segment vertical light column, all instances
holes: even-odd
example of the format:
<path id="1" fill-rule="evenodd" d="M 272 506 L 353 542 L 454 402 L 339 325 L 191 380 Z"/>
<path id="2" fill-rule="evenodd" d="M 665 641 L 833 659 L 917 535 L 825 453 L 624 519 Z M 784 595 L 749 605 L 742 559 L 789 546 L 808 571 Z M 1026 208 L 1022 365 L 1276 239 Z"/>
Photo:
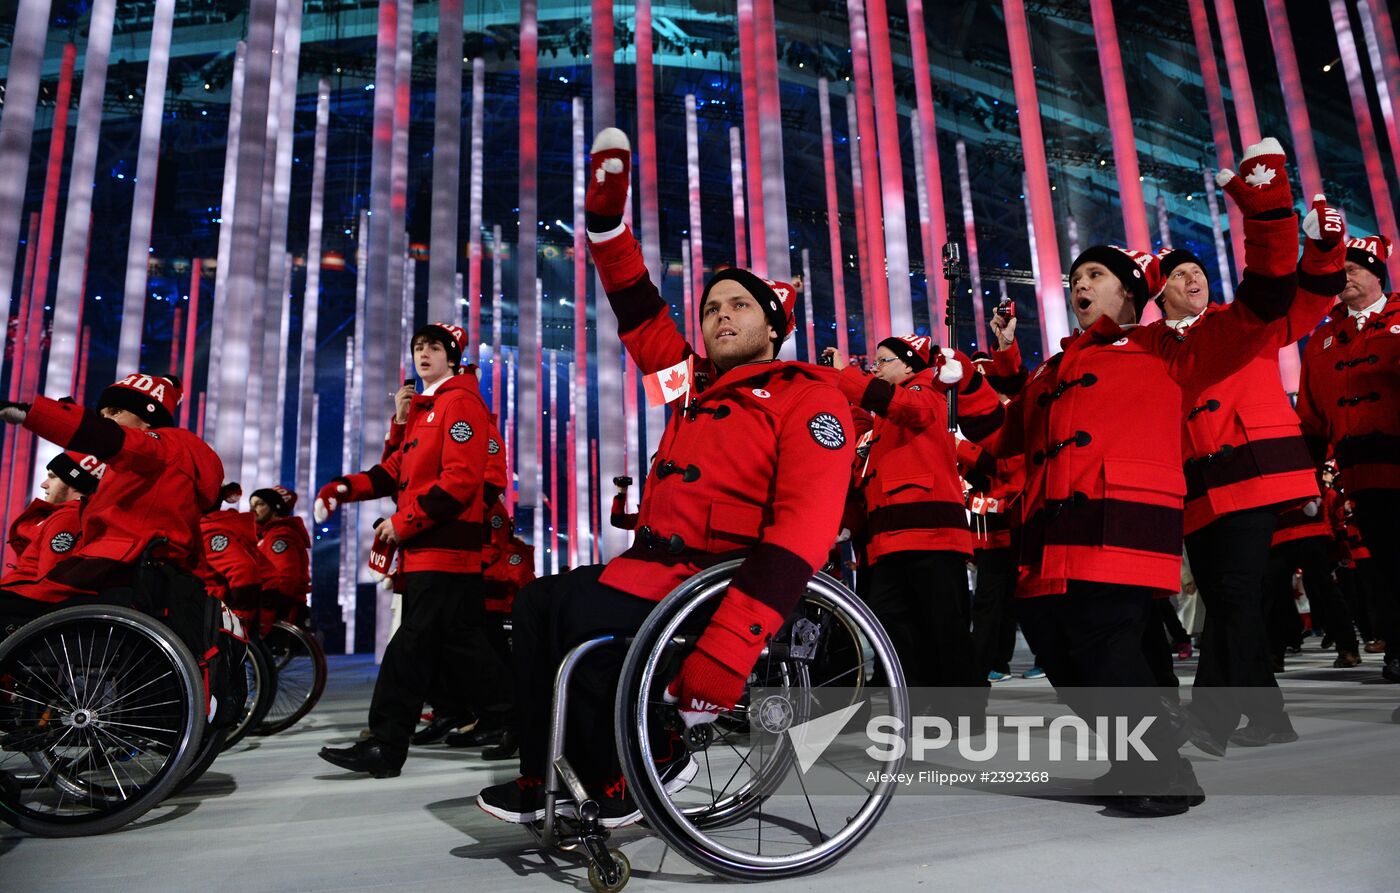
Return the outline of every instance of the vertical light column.
<path id="1" fill-rule="evenodd" d="M 698 127 L 695 94 L 687 94 L 685 100 L 687 193 L 689 213 L 689 230 L 688 239 L 690 263 L 690 293 L 696 302 L 703 290 L 704 277 L 700 177 L 700 165 L 698 153 Z M 690 341 L 695 344 L 695 308 L 688 305 L 685 330 Z"/>
<path id="2" fill-rule="evenodd" d="M 851 129 L 853 167 L 858 163 L 860 168 L 862 201 L 857 203 L 857 213 L 865 212 L 865 256 L 860 259 L 863 271 L 863 292 L 869 295 L 867 305 L 867 335 L 866 352 L 873 356 L 875 344 L 892 334 L 891 305 L 891 287 L 887 265 L 885 237 L 877 137 L 870 67 L 870 58 L 863 0 L 847 0 L 853 70 L 855 116 L 858 127 Z"/>
<path id="3" fill-rule="evenodd" d="M 19 242 L 41 71 L 51 5 L 49 0 L 20 0 L 17 10 L 8 63 L 4 112 L 0 117 L 0 313 L 8 314 L 13 294 L 13 282 Z"/>
<path id="4" fill-rule="evenodd" d="M 683 322 L 680 328 L 682 334 L 688 343 L 695 344 L 695 325 L 697 314 L 693 305 L 696 298 L 693 288 L 693 274 L 691 254 L 691 243 L 683 240 L 681 244 L 682 264 L 682 310 Z"/>
<path id="5" fill-rule="evenodd" d="M 748 206 L 752 212 L 749 219 L 749 268 L 761 276 L 768 276 L 766 255 L 767 249 L 763 195 L 763 165 L 757 66 L 758 45 L 756 39 L 755 0 L 737 0 L 736 11 L 740 58 L 741 94 L 743 108 L 744 178 Z M 606 438 L 603 445 L 606 450 Z"/>
<path id="6" fill-rule="evenodd" d="M 907 9 L 916 96 L 916 109 L 921 140 L 915 142 L 915 152 L 922 156 L 924 172 L 928 185 L 926 194 L 931 227 L 925 237 L 925 264 L 930 307 L 930 327 L 934 326 L 938 317 L 935 308 L 942 308 L 947 298 L 947 284 L 940 274 L 941 246 L 947 239 L 946 214 L 943 195 L 941 165 L 938 150 L 936 120 L 926 39 L 923 0 L 907 0 Z M 980 292 L 975 299 L 975 304 L 980 305 Z"/>
<path id="7" fill-rule="evenodd" d="M 588 475 L 587 448 L 589 427 L 587 310 L 588 276 L 586 229 L 587 147 L 583 102 L 579 96 L 572 99 L 573 124 L 574 200 L 573 234 L 574 240 L 574 361 L 570 366 L 568 456 L 568 491 L 570 495 L 569 562 L 571 567 L 578 567 L 578 546 L 589 527 L 587 519 L 587 481 Z"/>
<path id="8" fill-rule="evenodd" d="M 180 408 L 179 425 L 193 431 L 198 424 L 194 414 L 197 404 L 195 398 L 195 363 L 197 347 L 198 316 L 202 282 L 202 259 L 194 258 L 192 263 L 188 307 L 184 337 L 184 354 L 181 375 L 185 388 L 185 398 Z"/>
<path id="9" fill-rule="evenodd" d="M 1164 194 L 1159 189 L 1155 198 L 1155 205 L 1159 240 L 1162 247 L 1172 246 L 1168 213 Z"/>
<path id="10" fill-rule="evenodd" d="M 964 226 L 963 233 L 965 243 L 974 318 L 974 347 L 980 342 L 987 330 L 988 319 L 985 312 L 980 271 L 980 262 L 975 229 L 975 219 L 965 143 L 960 138 L 956 144 L 956 155 Z"/>
<path id="11" fill-rule="evenodd" d="M 846 308 L 844 273 L 844 254 L 841 242 L 841 229 L 836 177 L 833 136 L 828 82 L 826 78 L 818 78 L 818 99 L 823 147 L 823 162 L 829 247 L 832 276 L 832 289 L 836 338 L 835 345 L 843 355 L 849 356 L 848 319 Z"/>
<path id="12" fill-rule="evenodd" d="M 1397 238 L 1396 219 L 1371 115 L 1355 39 L 1351 27 L 1345 0 L 1329 0 L 1339 47 L 1342 66 L 1347 82 L 1368 184 L 1373 203 L 1377 231 L 1391 239 Z M 1400 281 L 1400 255 L 1392 254 L 1387 266 L 1392 280 Z"/>
<path id="13" fill-rule="evenodd" d="M 809 249 L 803 248 L 801 253 L 802 261 L 803 289 L 802 287 L 806 327 L 805 337 L 807 351 L 806 362 L 815 363 L 818 358 L 815 333 L 816 329 L 816 322 L 814 314 L 812 293 L 813 281 L 811 276 L 810 253 Z"/>
<path id="14" fill-rule="evenodd" d="M 1077 221 L 1073 213 L 1066 214 L 1066 237 L 1069 249 L 1069 256 L 1072 258 L 1077 258 L 1081 252 L 1081 248 L 1079 232 Z M 1004 280 L 1001 280 L 1004 285 Z"/>
<path id="15" fill-rule="evenodd" d="M 1090 0 L 1090 4 L 1113 149 L 1122 214 L 1127 245 L 1139 250 L 1150 250 L 1151 242 L 1140 176 L 1134 131 L 1115 19 L 1111 0 Z"/>
<path id="16" fill-rule="evenodd" d="M 391 304 L 390 327 L 387 331 L 395 331 L 402 323 L 405 286 L 411 289 L 416 284 L 405 259 L 409 258 L 409 243 L 406 225 L 408 179 L 408 161 L 413 51 L 412 0 L 400 0 L 394 95 L 394 131 L 391 158 L 392 197 L 390 206 L 391 250 L 388 285 Z M 407 349 L 406 338 L 401 338 L 387 347 L 389 361 L 386 368 L 392 372 L 395 383 L 403 379 L 402 369 Z M 413 315 L 410 301 L 409 318 Z"/>
<path id="17" fill-rule="evenodd" d="M 1234 154 L 1222 92 L 1221 83 L 1205 0 L 1187 0 L 1212 130 L 1218 168 L 1234 169 Z M 1244 255 L 1242 216 L 1233 203 L 1225 203 L 1236 264 L 1242 264 Z M 1228 255 L 1223 255 L 1221 279 L 1224 288 L 1232 301 L 1234 275 L 1231 271 Z M 1213 176 L 1206 179 L 1212 183 L 1211 190 L 1213 195 Z"/>
<path id="18" fill-rule="evenodd" d="M 731 193 L 734 223 L 735 265 L 739 268 L 748 268 L 749 262 L 747 250 L 747 225 L 744 192 L 744 168 L 742 142 L 739 128 L 733 126 L 728 130 L 730 146 Z"/>
<path id="19" fill-rule="evenodd" d="M 538 125 L 538 0 L 521 0 L 519 91 L 518 228 L 516 265 L 517 275 L 518 380 L 516 390 L 514 427 L 516 432 L 517 468 L 521 469 L 519 497 L 520 504 L 531 509 L 535 531 L 531 543 L 535 548 L 537 572 L 541 569 L 544 553 L 540 524 L 541 520 L 539 469 L 542 458 L 539 439 L 540 399 L 539 377 L 541 362 L 539 354 L 541 337 L 537 266 L 538 197 L 537 191 Z M 594 55 L 600 50 L 595 44 Z"/>
<path id="20" fill-rule="evenodd" d="M 857 255 L 862 311 L 863 351 L 868 355 L 873 355 L 876 343 L 872 294 L 876 286 L 873 282 L 883 282 L 883 249 L 880 249 L 881 267 L 877 272 L 874 267 L 871 251 L 872 241 L 880 241 L 878 228 L 873 237 L 867 233 L 866 202 L 860 153 L 857 106 L 859 102 L 854 90 L 846 96 L 848 144 L 851 167 L 852 190 L 857 241 Z"/>
<path id="21" fill-rule="evenodd" d="M 1211 221 L 1213 242 L 1217 257 L 1217 267 L 1220 279 L 1220 284 L 1225 303 L 1233 302 L 1233 279 L 1221 223 L 1221 217 L 1216 187 L 1214 179 L 1214 172 L 1206 170 L 1203 177 L 1209 217 Z"/>
<path id="22" fill-rule="evenodd" d="M 365 373 L 371 352 L 367 341 L 371 327 L 367 310 L 370 299 L 368 292 L 372 226 L 369 209 L 361 209 L 357 231 L 356 284 L 356 306 L 353 338 L 347 340 L 347 392 L 342 429 L 348 432 L 359 422 L 365 400 Z M 373 533 L 366 532 L 373 520 L 373 512 L 361 502 L 342 505 L 341 532 L 343 547 L 349 551 L 348 585 L 342 586 L 339 599 L 347 629 L 347 651 L 354 652 L 355 637 L 351 633 L 358 608 L 358 585 L 364 575 L 361 570 L 360 551 Z M 360 469 L 362 459 L 378 455 L 351 437 L 344 437 L 342 470 Z"/>
<path id="23" fill-rule="evenodd" d="M 492 255 L 493 292 L 491 333 L 492 355 L 492 409 L 498 419 L 498 424 L 503 434 L 507 433 L 505 419 L 506 405 L 503 400 L 502 385 L 502 370 L 501 366 L 503 350 L 502 337 L 502 313 L 503 295 L 502 290 L 501 227 L 497 223 L 493 228 Z M 508 480 L 507 491 L 511 491 L 512 487 Z"/>
<path id="24" fill-rule="evenodd" d="M 219 342 L 223 349 L 216 368 L 219 375 L 219 404 L 207 404 L 217 419 L 214 446 L 229 473 L 243 466 L 251 340 L 254 333 L 251 310 L 260 290 L 248 259 L 256 255 L 261 211 L 262 178 L 266 148 L 269 91 L 277 0 L 251 0 L 240 117 L 233 206 L 223 208 L 223 226 L 231 230 L 228 258 L 220 261 L 221 273 L 226 276 L 225 292 L 216 294 L 216 301 L 224 307 Z"/>
<path id="25" fill-rule="evenodd" d="M 301 320 L 301 361 L 299 375 L 299 409 L 296 471 L 294 481 L 304 503 L 302 514 L 307 523 L 311 523 L 309 498 L 315 488 L 314 450 L 317 433 L 314 411 L 316 403 L 316 372 L 324 211 L 325 173 L 328 151 L 328 135 L 330 86 L 328 78 L 321 78 L 318 87 L 306 258 L 306 274 L 304 283 Z"/>
<path id="26" fill-rule="evenodd" d="M 353 653 L 355 643 L 359 542 L 357 531 L 361 507 L 359 503 L 347 503 L 340 509 L 340 533 L 341 537 L 337 587 L 337 601 L 345 628 L 345 653 Z M 345 429 L 350 431 L 358 398 L 354 384 L 357 366 L 355 362 L 356 340 L 353 335 L 346 339 L 345 370 Z M 358 456 L 353 437 L 344 437 L 342 444 L 341 468 L 347 470 L 358 468 Z M 363 226 L 359 235 L 366 235 Z M 303 498 L 311 497 L 311 493 L 306 493 Z"/>
<path id="27" fill-rule="evenodd" d="M 1265 0 L 1264 4 L 1285 104 L 1286 115 L 1292 140 L 1292 154 L 1298 166 L 1305 204 L 1310 206 L 1313 195 L 1324 192 L 1306 101 L 1290 26 L 1286 3 L 1282 0 Z"/>
<path id="28" fill-rule="evenodd" d="M 624 358 L 617 332 L 617 320 L 595 275 L 594 299 L 599 430 L 610 434 L 601 438 L 600 455 L 601 481 L 626 472 L 626 446 L 616 434 L 636 425 L 635 412 L 628 412 L 625 396 L 625 368 L 631 365 Z M 592 126 L 596 132 L 615 123 L 615 78 L 614 55 L 615 44 L 612 0 L 593 0 L 591 28 Z M 627 548 L 623 533 L 609 527 L 602 531 L 602 556 L 606 560 Z M 639 96 L 639 113 L 644 110 Z M 654 154 L 648 163 L 655 164 Z M 654 200 L 643 196 L 643 202 Z"/>
<path id="29" fill-rule="evenodd" d="M 936 326 L 938 302 L 934 289 L 936 281 L 941 278 L 936 272 L 934 257 L 941 257 L 941 252 L 937 255 L 930 254 L 929 247 L 932 243 L 928 203 L 927 182 L 920 145 L 922 137 L 918 116 L 913 114 L 910 118 L 911 142 L 914 148 L 913 154 L 917 211 L 919 223 L 921 251 L 924 259 L 925 271 L 925 296 L 930 326 Z"/>
<path id="30" fill-rule="evenodd" d="M 1246 146 L 1257 142 L 1261 139 L 1260 129 L 1254 103 L 1252 87 L 1235 7 L 1235 0 L 1215 0 L 1216 11 L 1241 141 Z"/>
<path id="31" fill-rule="evenodd" d="M 217 440 L 219 425 L 219 412 L 221 405 L 221 365 L 223 321 L 227 305 L 226 283 L 229 271 L 237 174 L 240 160 L 240 134 L 246 63 L 247 43 L 240 41 L 236 48 L 231 87 L 228 133 L 225 145 L 225 160 L 219 221 L 220 225 L 216 261 L 214 288 L 214 305 L 210 320 L 209 376 L 205 408 L 213 407 L 212 423 L 209 427 L 210 442 Z"/>
<path id="32" fill-rule="evenodd" d="M 274 408 L 273 441 L 271 453 L 270 472 L 263 480 L 281 483 L 288 430 L 285 420 L 287 412 L 286 397 L 289 372 L 290 322 L 291 299 L 290 295 L 293 259 L 292 254 L 283 252 L 281 265 L 282 275 L 278 298 L 278 332 L 280 341 L 277 353 L 276 375 L 272 376 L 275 386 L 274 398 L 270 406 Z"/>
<path id="33" fill-rule="evenodd" d="M 541 346 L 543 327 L 543 315 L 542 280 L 536 278 L 535 283 L 535 298 L 531 326 L 537 335 L 531 352 L 520 352 L 520 368 L 533 370 L 529 377 L 535 380 L 531 383 L 536 395 L 533 413 L 533 462 L 527 462 L 531 455 L 522 449 L 525 442 L 524 426 L 516 426 L 521 433 L 522 450 L 518 453 L 519 465 L 523 470 L 522 479 L 529 478 L 532 482 L 534 500 L 527 500 L 526 488 L 522 486 L 521 501 L 532 505 L 533 535 L 531 542 L 535 547 L 536 575 L 547 573 L 548 543 L 545 535 L 546 519 L 546 505 L 550 500 L 544 489 L 545 429 L 548 412 L 545 408 L 548 395 L 544 392 L 544 352 Z M 520 327 L 522 334 L 526 326 L 522 318 Z M 514 405 L 520 410 L 521 406 L 518 402 Z"/>
<path id="34" fill-rule="evenodd" d="M 77 367 L 74 372 L 73 383 L 73 394 L 75 401 L 81 405 L 85 404 L 85 396 L 86 374 L 90 352 L 91 326 L 82 326 L 82 334 L 77 359 Z"/>
<path id="35" fill-rule="evenodd" d="M 551 349 L 547 354 L 550 404 L 549 435 L 550 479 L 549 484 L 550 502 L 548 539 L 550 556 L 549 572 L 556 575 L 560 569 L 559 542 L 559 513 L 561 494 L 561 480 L 558 442 L 562 402 L 559 397 L 558 352 Z"/>
<path id="36" fill-rule="evenodd" d="M 1358 0 L 1358 10 L 1361 17 L 1376 82 L 1385 84 L 1384 92 L 1377 89 L 1395 164 L 1400 167 L 1400 122 L 1397 118 L 1395 105 L 1400 102 L 1400 52 L 1397 48 L 1396 33 L 1392 25 L 1387 1 L 1383 0 Z"/>
<path id="37" fill-rule="evenodd" d="M 55 399 L 72 393 L 84 298 L 83 289 L 91 221 L 92 198 L 104 92 L 114 22 L 115 0 L 96 0 L 90 14 L 83 76 L 74 135 L 67 201 L 54 297 L 49 359 L 43 394 Z M 38 467 L 44 467 L 52 456 L 46 452 L 57 448 L 43 441 Z"/>
<path id="38" fill-rule="evenodd" d="M 1024 159 L 1027 173 L 1027 199 L 1030 204 L 1036 247 L 1034 254 L 1039 271 L 1036 288 L 1044 344 L 1047 352 L 1069 333 L 1065 297 L 1044 144 L 1044 140 L 1024 0 L 1003 0 Z"/>
<path id="39" fill-rule="evenodd" d="M 437 42 L 435 116 L 432 181 L 433 185 L 432 225 L 428 279 L 428 320 L 454 321 L 460 317 L 461 309 L 457 303 L 455 278 L 457 269 L 462 107 L 461 98 L 463 32 L 463 0 L 439 0 Z M 469 344 L 474 351 L 476 340 L 470 339 Z"/>
<path id="40" fill-rule="evenodd" d="M 164 104 L 171 45 L 175 0 L 156 0 L 151 26 L 136 175 L 131 203 L 131 221 L 128 245 L 122 321 L 120 330 L 117 364 L 118 375 L 137 370 L 140 364 L 145 304 L 148 299 L 147 282 L 155 194 Z"/>
<path id="41" fill-rule="evenodd" d="M 3 452 L 0 456 L 0 486 L 4 499 L 0 506 L 4 516 L 0 523 L 0 530 L 8 531 L 12 520 L 22 509 L 30 495 L 26 488 L 28 478 L 19 459 L 21 449 L 28 447 L 33 438 L 31 432 L 17 427 L 5 429 Z M 37 244 L 38 212 L 31 212 L 24 232 L 25 250 L 21 278 L 15 331 L 23 338 L 29 327 L 29 320 L 34 312 L 32 297 L 32 280 Z M 20 400 L 20 388 L 25 376 L 25 368 L 37 359 L 30 356 L 27 351 L 12 351 L 11 375 L 8 387 L 8 399 L 12 402 Z M 0 551 L 9 561 L 8 547 L 0 547 Z"/>
<path id="42" fill-rule="evenodd" d="M 67 125 L 76 52 L 76 45 L 69 43 L 64 46 L 56 95 L 56 102 L 50 130 L 50 141 L 30 297 L 32 309 L 28 331 L 20 333 L 22 342 L 33 351 L 24 365 L 20 391 L 22 401 L 29 402 L 40 391 L 44 312 L 48 299 L 48 284 L 55 226 L 58 213 L 58 196 L 67 137 Z M 59 450 L 56 446 L 29 433 L 12 428 L 12 433 L 23 442 L 22 459 L 14 471 L 17 478 L 29 474 L 35 488 L 47 475 L 46 465 Z M 37 455 L 30 474 L 29 458 L 37 449 Z M 67 384 L 68 376 L 60 374 L 60 378 Z"/>
<path id="43" fill-rule="evenodd" d="M 897 107 L 895 102 L 893 65 L 886 0 L 866 0 L 870 63 L 874 97 L 889 296 L 890 327 L 893 334 L 901 334 L 913 331 L 913 322 L 910 285 L 908 238 L 906 226 L 903 168 L 901 157 Z"/>
<path id="44" fill-rule="evenodd" d="M 480 362 L 481 352 L 480 328 L 483 303 L 483 290 L 481 285 L 483 173 L 484 141 L 484 60 L 479 57 L 472 60 L 472 115 L 471 119 L 469 219 L 467 297 L 469 304 L 467 323 L 469 344 Z"/>
<path id="45" fill-rule="evenodd" d="M 754 0 L 754 29 L 758 108 L 763 200 L 760 213 L 753 215 L 755 219 L 762 217 L 766 249 L 764 261 L 766 278 L 787 281 L 791 279 L 791 262 L 786 199 L 780 89 L 777 60 L 777 43 L 774 0 Z M 793 347 L 790 341 L 784 344 L 784 355 L 790 357 Z M 701 266 L 698 255 L 692 259 L 696 267 Z"/>
<path id="46" fill-rule="evenodd" d="M 180 367 L 180 329 L 182 328 L 185 314 L 182 306 L 176 305 L 174 308 L 171 328 L 172 336 L 170 342 L 170 354 L 166 368 L 173 374 L 177 374 Z M 185 400 L 182 395 L 181 406 Z M 178 416 L 179 405 L 177 406 L 177 420 Z"/>
<path id="47" fill-rule="evenodd" d="M 653 56 L 654 37 L 652 27 L 651 0 L 638 0 L 635 4 L 636 18 L 635 51 L 637 91 L 637 120 L 638 142 L 637 164 L 643 259 L 652 276 L 663 277 L 659 221 L 659 198 L 655 111 L 655 82 Z M 651 450 L 658 447 L 665 423 L 665 408 L 648 406 L 640 410 L 645 413 L 647 439 Z M 579 488 L 577 516 L 583 521 L 580 531 L 593 530 L 588 520 L 589 493 L 595 484 L 601 486 L 601 481 L 592 481 Z M 587 460 L 588 427 L 586 422 L 578 434 L 582 443 L 576 446 L 582 469 L 581 479 L 587 478 L 591 466 Z M 732 180 L 732 188 L 738 197 L 738 209 L 742 216 L 742 165 Z M 743 222 L 736 218 L 736 239 L 742 239 Z M 599 355 L 612 348 L 599 339 Z M 580 377 L 580 388 L 586 391 L 586 378 Z M 600 309 L 607 301 L 599 299 L 597 303 Z M 747 261 L 736 261 L 741 268 Z"/>

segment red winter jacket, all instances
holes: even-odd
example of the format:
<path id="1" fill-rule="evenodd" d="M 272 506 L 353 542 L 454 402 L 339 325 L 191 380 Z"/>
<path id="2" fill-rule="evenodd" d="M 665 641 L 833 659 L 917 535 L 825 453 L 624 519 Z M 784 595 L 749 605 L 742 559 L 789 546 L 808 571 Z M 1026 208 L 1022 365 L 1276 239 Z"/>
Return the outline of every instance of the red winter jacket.
<path id="1" fill-rule="evenodd" d="M 258 550 L 255 519 L 252 513 L 228 509 L 210 512 L 201 519 L 204 563 L 197 572 L 204 581 L 209 594 L 219 597 L 243 617 L 251 617 L 257 606 L 265 578 L 271 570 Z"/>
<path id="2" fill-rule="evenodd" d="M 695 357 L 695 386 L 688 406 L 676 405 L 662 435 L 639 509 L 638 534 L 634 546 L 607 564 L 600 582 L 641 597 L 657 601 L 699 570 L 736 554 L 748 554 L 732 581 L 724 602 L 740 606 L 758 602 L 774 613 L 778 624 L 798 600 L 815 570 L 824 565 L 837 534 L 853 456 L 851 413 L 836 383 L 836 371 L 813 365 L 777 360 L 743 365 L 721 373 L 684 340 L 646 270 L 636 238 L 628 232 L 589 247 L 618 321 L 618 330 L 626 349 L 645 376 Z M 748 631 L 734 631 L 747 642 Z"/>
<path id="3" fill-rule="evenodd" d="M 44 499 L 34 499 L 25 508 L 19 516 L 12 522 L 6 542 L 16 556 L 22 555 L 29 546 L 35 531 L 52 512 L 57 508 L 57 504 L 51 503 Z"/>
<path id="4" fill-rule="evenodd" d="M 1282 387 L 1276 350 L 1262 351 L 1237 372 L 1188 399 L 1182 407 L 1182 443 L 1186 489 L 1184 529 L 1188 535 L 1228 513 L 1308 499 L 1318 495 L 1314 466 L 1300 432 L 1298 417 Z M 1221 308 L 1212 304 L 1185 332 L 1189 345 L 1192 331 Z M 1169 328 L 1163 319 L 1151 326 Z"/>
<path id="5" fill-rule="evenodd" d="M 612 527 L 624 530 L 635 530 L 638 523 L 639 514 L 627 512 L 627 498 L 625 493 L 619 493 L 614 496 L 610 511 L 610 523 Z"/>
<path id="6" fill-rule="evenodd" d="M 217 507 L 224 466 L 213 450 L 192 432 L 174 427 L 145 430 L 125 428 L 77 405 L 37 397 L 27 416 L 24 426 L 59 446 L 93 455 L 109 466 L 96 493 L 84 500 L 81 543 L 73 556 L 59 563 L 50 576 L 56 581 L 91 592 L 122 581 L 147 544 L 155 537 L 164 537 L 168 542 L 154 553 L 155 557 L 191 572 L 200 564 L 201 516 Z"/>
<path id="7" fill-rule="evenodd" d="M 38 518 L 37 522 L 29 525 L 27 546 L 20 551 L 14 565 L 9 568 L 0 580 L 0 588 L 18 595 L 50 603 L 56 603 L 84 592 L 45 579 L 54 566 L 71 555 L 81 537 L 81 500 L 73 499 L 58 504 L 42 503 L 48 509 L 33 514 L 30 518 Z"/>
<path id="8" fill-rule="evenodd" d="M 478 573 L 481 566 L 483 487 L 488 457 L 489 413 L 480 396 L 475 376 L 462 373 L 442 382 L 431 396 L 414 396 L 400 446 L 381 463 L 366 471 L 346 476 L 341 481 L 349 487 L 348 501 L 395 496 L 398 510 L 389 518 L 401 542 L 398 554 L 401 573 L 436 571 L 456 573 Z"/>
<path id="9" fill-rule="evenodd" d="M 1293 541 L 1315 537 L 1324 537 L 1330 541 L 1332 537 L 1331 527 L 1319 497 L 1282 508 L 1279 512 L 1279 518 L 1270 544 L 1274 546 Z"/>
<path id="10" fill-rule="evenodd" d="M 1018 597 L 1064 593 L 1070 579 L 1128 585 L 1178 592 L 1183 539 L 1182 402 L 1242 368 L 1257 353 L 1277 349 L 1306 333 L 1344 283 L 1341 246 L 1324 258 L 1305 252 L 1302 272 L 1294 272 L 1298 236 L 1296 217 L 1281 221 L 1246 221 L 1250 253 L 1236 301 L 1199 324 L 1189 339 L 1162 326 L 1121 327 L 1107 317 L 1061 341 L 1063 352 L 1043 363 L 1008 407 L 1006 424 L 989 443 L 996 455 L 1027 457 Z M 1241 351 L 1241 345 L 1252 345 L 1256 353 Z"/>
<path id="11" fill-rule="evenodd" d="M 272 518 L 257 529 L 258 549 L 267 566 L 267 572 L 263 580 L 263 588 L 305 603 L 311 585 L 310 559 L 311 541 L 303 520 L 296 516 Z"/>
<path id="12" fill-rule="evenodd" d="M 1400 384 L 1400 293 L 1391 294 L 1381 311 L 1371 316 L 1360 331 L 1342 303 L 1332 308 L 1329 318 L 1315 331 L 1304 349 L 1297 409 L 1314 458 L 1319 465 L 1329 449 L 1335 457 L 1347 492 L 1352 495 L 1366 490 L 1400 490 Z"/>
<path id="13" fill-rule="evenodd" d="M 864 493 L 868 560 L 875 565 L 886 555 L 911 551 L 949 551 L 970 557 L 972 548 L 961 484 L 956 469 L 953 436 L 947 430 L 947 385 L 939 381 L 935 369 L 925 369 L 896 386 L 850 365 L 841 371 L 838 380 L 846 399 L 875 415 L 869 454 L 861 468 L 859 484 Z"/>
<path id="14" fill-rule="evenodd" d="M 1013 521 L 1019 517 L 1021 495 L 1025 482 L 1025 459 L 1019 454 L 999 461 L 972 440 L 960 440 L 957 445 L 957 456 L 960 469 L 970 488 L 966 496 L 969 511 L 974 551 L 1011 548 Z"/>
<path id="15" fill-rule="evenodd" d="M 485 587 L 485 609 L 490 612 L 509 615 L 516 595 L 524 585 L 535 579 L 533 547 L 518 538 L 511 536 L 501 551 L 499 560 L 484 569 L 483 576 Z"/>
<path id="16" fill-rule="evenodd" d="M 1353 517 L 1354 507 L 1349 498 L 1333 487 L 1326 487 L 1324 493 L 1324 504 L 1332 534 L 1334 546 L 1334 558 L 1340 563 L 1349 566 L 1354 562 L 1371 558 L 1371 554 L 1362 537 Z"/>

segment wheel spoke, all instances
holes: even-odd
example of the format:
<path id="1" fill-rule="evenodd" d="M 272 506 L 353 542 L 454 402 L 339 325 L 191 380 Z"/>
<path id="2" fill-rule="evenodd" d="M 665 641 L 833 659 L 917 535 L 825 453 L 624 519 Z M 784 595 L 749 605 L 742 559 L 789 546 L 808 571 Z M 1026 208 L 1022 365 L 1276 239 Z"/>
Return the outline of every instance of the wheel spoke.
<path id="1" fill-rule="evenodd" d="M 110 710 L 117 704 L 157 682 L 169 677 L 173 676 L 173 670 L 167 670 L 165 673 L 147 681 L 139 686 L 124 693 L 112 700 L 105 702 L 96 709 Z M 140 708 L 122 708 L 125 709 L 142 709 Z M 143 705 L 146 706 L 156 706 L 154 705 Z"/>

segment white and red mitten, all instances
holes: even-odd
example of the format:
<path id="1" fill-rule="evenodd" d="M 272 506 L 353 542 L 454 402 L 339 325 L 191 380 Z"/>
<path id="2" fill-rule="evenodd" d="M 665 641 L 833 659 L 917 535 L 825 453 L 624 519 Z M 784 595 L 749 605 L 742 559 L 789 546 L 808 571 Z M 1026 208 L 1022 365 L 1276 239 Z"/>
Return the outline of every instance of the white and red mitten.
<path id="1" fill-rule="evenodd" d="M 387 542 L 376 536 L 373 540 L 367 563 L 372 577 L 376 583 L 383 581 L 390 576 L 394 558 L 397 548 L 397 542 Z M 385 520 L 381 518 L 373 526 L 376 531 Z"/>
<path id="2" fill-rule="evenodd" d="M 1313 198 L 1312 208 L 1304 219 L 1303 226 L 1306 237 L 1298 270 L 1306 276 L 1324 276 L 1335 274 L 1344 269 L 1346 248 L 1346 226 L 1344 217 L 1339 210 L 1328 205 L 1324 195 L 1318 194 Z"/>
<path id="3" fill-rule="evenodd" d="M 316 522 L 323 522 L 333 513 L 349 493 L 349 487 L 344 478 L 337 478 L 323 486 L 318 493 L 313 506 L 313 517 Z"/>
<path id="4" fill-rule="evenodd" d="M 932 357 L 932 365 L 940 382 L 946 385 L 953 385 L 962 380 L 964 373 L 963 364 L 957 359 L 955 349 L 944 347 Z"/>
<path id="5" fill-rule="evenodd" d="M 622 217 L 625 212 L 630 181 L 631 147 L 625 132 L 609 126 L 597 134 L 590 151 L 589 179 L 585 199 L 586 227 L 594 242 L 613 237 L 622 225 Z"/>
<path id="6" fill-rule="evenodd" d="M 1278 140 L 1268 137 L 1246 149 L 1237 173 L 1222 169 L 1216 175 L 1216 181 L 1234 201 L 1246 218 L 1277 219 L 1293 213 L 1293 198 L 1285 164 L 1286 160 L 1284 151 Z"/>
<path id="7" fill-rule="evenodd" d="M 687 728 L 699 724 L 713 722 L 721 712 L 730 711 L 743 695 L 747 678 L 767 641 L 782 625 L 782 618 L 771 607 L 731 588 L 675 679 L 668 685 L 664 697 L 667 702 L 676 705 Z"/>

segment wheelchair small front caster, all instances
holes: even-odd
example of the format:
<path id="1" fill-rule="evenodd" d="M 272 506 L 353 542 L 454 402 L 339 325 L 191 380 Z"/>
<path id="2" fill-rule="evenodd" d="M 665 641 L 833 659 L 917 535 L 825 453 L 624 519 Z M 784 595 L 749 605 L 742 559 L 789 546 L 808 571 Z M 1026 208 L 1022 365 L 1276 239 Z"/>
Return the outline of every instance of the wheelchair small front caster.
<path id="1" fill-rule="evenodd" d="M 606 850 L 606 854 L 612 866 L 602 866 L 598 860 L 590 862 L 588 876 L 591 887 L 597 893 L 614 893 L 623 889 L 630 878 L 631 868 L 629 860 L 619 849 Z"/>

